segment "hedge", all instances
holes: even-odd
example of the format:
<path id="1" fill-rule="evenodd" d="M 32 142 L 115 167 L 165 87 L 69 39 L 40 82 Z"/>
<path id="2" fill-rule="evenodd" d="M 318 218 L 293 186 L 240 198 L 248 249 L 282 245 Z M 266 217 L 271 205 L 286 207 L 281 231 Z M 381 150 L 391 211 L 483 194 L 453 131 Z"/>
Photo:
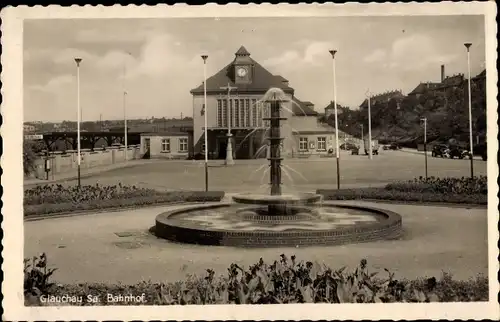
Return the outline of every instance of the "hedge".
<path id="1" fill-rule="evenodd" d="M 487 195 L 487 191 L 488 185 L 486 176 L 453 178 L 446 177 L 444 178 L 431 177 L 425 178 L 421 177 L 407 181 L 401 181 L 388 184 L 385 187 L 386 190 L 393 190 L 403 192 L 420 192 L 425 193 L 454 194 L 460 195 L 475 194 L 480 194 Z"/>
<path id="2" fill-rule="evenodd" d="M 82 306 L 93 305 L 164 305 L 207 304 L 275 304 L 298 303 L 382 303 L 405 302 L 455 302 L 488 301 L 489 294 L 488 279 L 481 275 L 466 281 L 454 280 L 451 275 L 444 273 L 438 280 L 434 277 L 411 280 L 397 280 L 389 270 L 385 269 L 384 276 L 379 276 L 379 272 L 369 272 L 366 259 L 361 260 L 359 266 L 350 272 L 344 268 L 334 270 L 323 264 L 299 261 L 293 255 L 289 260 L 283 253 L 280 258 L 269 265 L 262 260 L 246 269 L 242 268 L 236 264 L 231 264 L 226 275 L 216 276 L 213 270 L 207 269 L 204 277 L 188 276 L 185 280 L 171 283 L 162 283 L 142 282 L 132 285 L 86 283 L 74 284 L 57 284 L 49 281 L 56 269 L 48 269 L 46 254 L 42 254 L 40 258 L 25 259 L 24 277 L 25 306 L 52 305 L 42 300 L 59 296 L 67 296 L 77 301 L 61 304 Z M 138 301 L 130 299 L 118 302 L 108 301 L 108 294 L 120 295 L 145 296 Z M 88 295 L 100 300 L 95 302 L 87 301 Z"/>
<path id="3" fill-rule="evenodd" d="M 409 192 L 393 190 L 388 190 L 384 188 L 362 188 L 358 189 L 341 189 L 337 190 L 331 189 L 323 189 L 317 190 L 317 193 L 323 195 L 324 200 L 385 200 L 406 202 L 429 203 L 449 203 L 462 204 L 487 205 L 487 195 L 481 194 L 455 194 L 451 193 L 447 194 L 443 193 L 419 192 Z"/>
<path id="4" fill-rule="evenodd" d="M 183 191 L 179 192 L 169 192 L 159 193 L 149 196 L 143 196 L 128 198 L 124 198 L 96 200 L 85 202 L 46 203 L 33 205 L 24 205 L 24 217 L 28 218 L 43 215 L 55 215 L 65 213 L 92 211 L 117 208 L 124 208 L 137 206 L 158 205 L 179 202 L 218 202 L 222 200 L 225 194 L 223 191 L 211 191 L 207 192 L 201 191 Z"/>

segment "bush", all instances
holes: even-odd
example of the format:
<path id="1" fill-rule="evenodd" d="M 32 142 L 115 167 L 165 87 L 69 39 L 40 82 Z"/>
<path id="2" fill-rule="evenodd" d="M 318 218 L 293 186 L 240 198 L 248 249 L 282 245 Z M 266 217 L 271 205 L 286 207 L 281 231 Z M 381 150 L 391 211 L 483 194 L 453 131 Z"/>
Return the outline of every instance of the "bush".
<path id="1" fill-rule="evenodd" d="M 378 188 L 361 188 L 359 189 L 321 190 L 317 190 L 317 193 L 323 195 L 324 200 L 384 200 L 408 202 L 431 203 L 429 202 L 440 203 L 472 204 L 481 205 L 487 205 L 487 195 L 483 194 L 465 194 L 443 193 L 399 191 L 394 189 Z"/>
<path id="2" fill-rule="evenodd" d="M 39 186 L 25 191 L 24 208 L 24 216 L 26 217 L 82 211 L 86 211 L 115 208 L 121 208 L 178 202 L 211 202 L 220 201 L 224 196 L 224 192 L 220 191 L 213 191 L 209 192 L 199 191 L 192 191 L 162 192 L 151 189 L 123 186 L 121 184 L 114 186 L 101 186 L 97 184 L 95 186 L 69 187 L 65 187 L 61 185 L 53 185 Z"/>
<path id="3" fill-rule="evenodd" d="M 24 191 L 24 205 L 37 205 L 47 203 L 51 204 L 60 203 L 83 203 L 101 200 L 126 199 L 131 198 L 155 195 L 162 193 L 152 189 L 139 188 L 135 186 L 124 186 L 120 184 L 111 186 L 104 186 L 97 184 L 95 185 L 73 186 L 66 187 L 58 184 L 38 186 Z"/>
<path id="4" fill-rule="evenodd" d="M 482 194 L 487 195 L 487 176 L 481 176 L 472 178 L 468 177 L 456 178 L 439 178 L 433 177 L 425 178 L 421 177 L 404 182 L 397 182 L 388 184 L 384 189 L 389 190 L 407 192 L 432 193 L 465 195 L 470 194 Z"/>
<path id="5" fill-rule="evenodd" d="M 44 148 L 44 143 L 39 141 L 23 140 L 23 170 L 25 177 L 35 172 L 36 168 L 36 161 L 38 158 L 37 154 Z"/>
<path id="6" fill-rule="evenodd" d="M 433 277 L 414 280 L 396 280 L 393 273 L 385 269 L 387 276 L 383 278 L 378 277 L 378 272 L 370 272 L 367 267 L 367 261 L 363 259 L 355 270 L 349 272 L 344 268 L 333 270 L 327 266 L 316 263 L 299 261 L 293 255 L 289 260 L 285 255 L 281 255 L 280 259 L 269 265 L 262 260 L 246 269 L 232 263 L 225 276 L 216 277 L 213 270 L 207 269 L 205 277 L 188 276 L 186 280 L 167 284 L 161 283 L 142 282 L 134 285 L 81 284 L 75 285 L 57 285 L 48 282 L 49 275 L 42 273 L 47 266 L 32 268 L 41 272 L 33 274 L 25 274 L 25 294 L 32 294 L 33 285 L 41 285 L 37 296 L 25 296 L 25 305 L 44 305 L 40 300 L 40 296 L 74 296 L 82 301 L 66 304 L 83 305 L 130 305 L 219 304 L 275 304 L 298 303 L 382 303 L 403 302 L 488 301 L 488 279 L 482 276 L 466 281 L 456 281 L 448 274 L 444 274 L 440 280 Z M 132 301 L 116 303 L 108 302 L 107 294 L 138 295 L 145 293 L 144 302 L 139 303 Z M 47 276 L 41 284 L 30 281 L 31 276 Z M 99 296 L 100 301 L 95 303 L 85 301 L 88 295 Z"/>

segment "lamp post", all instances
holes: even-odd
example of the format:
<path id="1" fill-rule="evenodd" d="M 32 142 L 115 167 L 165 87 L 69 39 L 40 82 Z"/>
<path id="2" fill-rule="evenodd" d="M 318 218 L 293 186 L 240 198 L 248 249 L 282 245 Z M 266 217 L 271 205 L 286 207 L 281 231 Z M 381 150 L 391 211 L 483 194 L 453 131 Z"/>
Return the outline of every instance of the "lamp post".
<path id="1" fill-rule="evenodd" d="M 370 161 L 372 158 L 372 145 L 371 126 L 371 94 L 369 90 L 369 88 L 366 94 L 368 98 L 368 138 L 369 156 Z"/>
<path id="2" fill-rule="evenodd" d="M 337 188 L 340 189 L 340 160 L 339 147 L 338 124 L 338 120 L 337 101 L 336 92 L 337 94 L 336 87 L 336 72 L 335 55 L 337 52 L 337 50 L 329 50 L 329 54 L 330 53 L 332 57 L 333 67 L 333 99 L 335 119 L 335 141 L 336 147 L 335 151 L 336 151 L 337 173 Z"/>
<path id="3" fill-rule="evenodd" d="M 228 86 L 220 87 L 220 89 L 227 90 L 227 112 L 228 126 L 227 141 L 227 145 L 226 156 L 225 165 L 228 166 L 234 165 L 233 154 L 232 149 L 231 130 L 231 126 L 232 116 L 230 102 L 230 92 L 232 89 L 236 89 L 238 87 L 231 87 L 229 83 L 226 85 Z"/>
<path id="4" fill-rule="evenodd" d="M 428 176 L 428 172 L 427 157 L 427 119 L 428 118 L 422 118 L 421 121 L 423 121 L 424 125 L 424 147 L 425 165 L 425 177 L 427 180 Z"/>
<path id="5" fill-rule="evenodd" d="M 364 125 L 362 124 L 360 124 L 361 130 L 361 141 L 364 142 Z M 364 145 L 363 148 L 363 150 L 365 153 L 364 149 Z"/>
<path id="6" fill-rule="evenodd" d="M 472 116 L 471 95 L 471 80 L 470 59 L 470 49 L 471 43 L 465 43 L 464 46 L 466 47 L 467 53 L 468 75 L 468 96 L 469 118 L 469 130 L 470 158 L 470 164 L 471 178 L 475 177 L 474 176 L 473 165 L 473 143 L 472 122 Z"/>
<path id="7" fill-rule="evenodd" d="M 80 126 L 81 117 L 80 94 L 80 64 L 82 60 L 82 58 L 75 58 L 76 65 L 77 69 L 77 158 L 78 156 L 77 165 L 77 182 L 79 188 L 81 185 L 81 159 Z"/>
<path id="8" fill-rule="evenodd" d="M 126 163 L 128 159 L 128 134 L 127 124 L 126 103 L 126 99 L 128 94 L 126 90 L 126 83 L 125 85 L 126 79 L 126 72 L 127 74 L 126 66 L 126 62 L 124 63 L 123 80 L 123 105 L 124 125 L 124 143 L 125 147 L 124 152 L 124 159 Z"/>
<path id="9" fill-rule="evenodd" d="M 205 155 L 205 191 L 208 191 L 208 134 L 207 113 L 207 92 L 206 88 L 207 74 L 206 62 L 208 57 L 208 55 L 202 55 L 201 58 L 203 59 L 204 67 L 204 133 L 204 141 L 205 147 L 204 151 Z"/>
<path id="10" fill-rule="evenodd" d="M 128 94 L 125 90 L 123 93 L 123 104 L 124 122 L 124 136 L 125 154 L 125 161 L 129 160 L 128 159 L 128 132 L 127 125 L 126 106 L 126 98 Z"/>

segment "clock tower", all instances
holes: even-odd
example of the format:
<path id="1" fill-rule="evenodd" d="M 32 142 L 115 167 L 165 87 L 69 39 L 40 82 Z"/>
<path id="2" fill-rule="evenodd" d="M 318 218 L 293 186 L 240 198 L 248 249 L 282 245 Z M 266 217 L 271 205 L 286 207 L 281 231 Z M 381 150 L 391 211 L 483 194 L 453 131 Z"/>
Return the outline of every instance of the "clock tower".
<path id="1" fill-rule="evenodd" d="M 234 84 L 248 84 L 252 83 L 253 69 L 253 62 L 251 58 L 249 53 L 244 46 L 241 46 L 239 50 L 235 54 L 235 59 L 233 64 L 234 70 L 233 69 L 234 75 Z"/>

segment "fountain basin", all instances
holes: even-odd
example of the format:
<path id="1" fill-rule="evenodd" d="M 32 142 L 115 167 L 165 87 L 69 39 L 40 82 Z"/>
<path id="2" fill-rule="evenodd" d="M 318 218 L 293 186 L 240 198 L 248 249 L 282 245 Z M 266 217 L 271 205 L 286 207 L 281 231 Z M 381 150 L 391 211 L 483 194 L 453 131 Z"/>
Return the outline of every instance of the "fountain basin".
<path id="1" fill-rule="evenodd" d="M 265 205 L 304 205 L 311 204 L 320 200 L 322 195 L 311 193 L 285 194 L 277 195 L 260 194 L 249 193 L 240 194 L 233 196 L 233 201 L 242 204 Z"/>
<path id="2" fill-rule="evenodd" d="M 281 220 L 275 216 L 266 217 L 256 214 L 255 218 L 248 217 L 255 209 L 243 205 L 224 204 L 194 206 L 165 212 L 156 217 L 155 236 L 176 242 L 196 244 L 241 247 L 300 247 L 326 245 L 338 245 L 374 241 L 384 239 L 393 239 L 399 237 L 402 233 L 400 216 L 394 212 L 372 208 L 346 205 L 308 206 L 309 212 L 302 211 L 293 216 L 287 216 Z"/>

